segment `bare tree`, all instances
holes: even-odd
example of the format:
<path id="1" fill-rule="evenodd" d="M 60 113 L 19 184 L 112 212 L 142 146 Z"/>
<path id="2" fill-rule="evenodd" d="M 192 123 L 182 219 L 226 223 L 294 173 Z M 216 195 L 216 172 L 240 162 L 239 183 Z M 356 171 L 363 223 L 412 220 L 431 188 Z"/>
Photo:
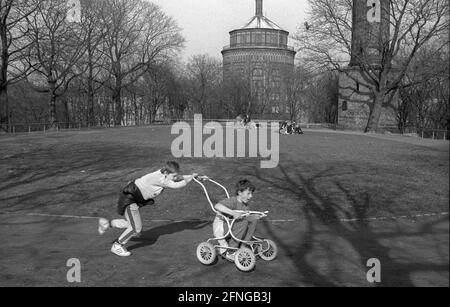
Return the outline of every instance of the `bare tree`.
<path id="1" fill-rule="evenodd" d="M 49 93 L 49 123 L 54 130 L 58 121 L 56 111 L 57 98 L 64 94 L 67 90 L 70 83 L 75 77 L 79 76 L 82 72 L 75 69 L 76 65 L 86 51 L 86 45 L 83 43 L 86 38 L 86 33 L 78 23 L 70 22 L 67 19 L 68 8 L 65 0 L 45 0 L 33 14 L 27 17 L 29 30 L 28 37 L 31 44 L 31 50 L 29 60 L 29 64 L 33 66 L 35 74 L 31 76 L 30 84 L 34 84 L 37 91 Z M 45 82 L 32 82 L 43 78 Z"/>
<path id="2" fill-rule="evenodd" d="M 167 102 L 169 93 L 168 87 L 169 81 L 172 75 L 170 67 L 166 65 L 158 65 L 153 68 L 144 74 L 142 80 L 142 88 L 144 89 L 144 93 L 143 98 L 148 111 L 149 117 L 149 122 L 152 123 L 156 118 L 157 113 L 160 108 L 163 104 Z"/>
<path id="3" fill-rule="evenodd" d="M 306 100 L 305 105 L 305 109 L 311 122 L 323 122 L 335 124 L 337 121 L 338 93 L 338 77 L 335 71 L 325 71 L 311 76 L 309 84 L 305 92 Z"/>
<path id="4" fill-rule="evenodd" d="M 8 98 L 8 86 L 23 79 L 30 71 L 30 67 L 23 64 L 23 60 L 27 55 L 27 50 L 31 44 L 24 39 L 27 29 L 24 25 L 27 17 L 34 12 L 39 4 L 39 2 L 27 0 L 0 0 L 0 67 L 0 124 L 6 121 L 6 126 L 11 128 L 11 115 Z"/>
<path id="5" fill-rule="evenodd" d="M 171 119 L 181 119 L 185 116 L 185 112 L 188 110 L 189 104 L 189 100 L 188 87 L 189 81 L 184 75 L 180 73 L 179 69 L 175 69 L 169 77 L 167 86 L 168 92 L 168 114 Z"/>
<path id="6" fill-rule="evenodd" d="M 300 65 L 295 67 L 294 71 L 290 78 L 285 81 L 287 85 L 287 106 L 290 120 L 299 120 L 301 116 L 301 113 L 305 113 L 307 110 L 307 90 L 311 85 L 313 74 L 304 66 Z"/>
<path id="7" fill-rule="evenodd" d="M 206 54 L 192 56 L 189 60 L 186 67 L 187 74 L 190 81 L 190 95 L 194 105 L 195 112 L 199 112 L 204 116 L 208 116 L 207 111 L 208 107 L 211 103 L 214 89 L 220 81 L 221 71 L 221 61 Z"/>
<path id="8" fill-rule="evenodd" d="M 358 50 L 357 46 L 351 44 L 352 34 L 352 6 L 365 5 L 366 1 L 348 0 L 309 0 L 311 10 L 306 29 L 298 31 L 296 38 L 299 42 L 300 47 L 305 51 L 305 59 L 343 72 L 348 72 L 344 67 L 352 55 L 352 65 L 359 67 L 364 82 L 363 86 L 366 90 L 359 94 L 372 97 L 369 103 L 370 113 L 365 132 L 377 130 L 380 117 L 383 106 L 390 103 L 396 92 L 400 87 L 407 71 L 420 49 L 436 37 L 445 35 L 444 45 L 448 45 L 448 32 L 449 22 L 448 13 L 449 5 L 448 0 L 380 0 L 382 9 L 381 16 L 387 20 L 388 24 L 387 29 L 391 31 L 386 40 L 380 41 L 381 49 L 375 51 L 380 56 L 380 61 L 374 65 L 373 58 L 373 50 Z M 347 74 L 350 78 L 355 79 L 353 75 Z"/>
<path id="9" fill-rule="evenodd" d="M 450 57 L 447 50 L 436 51 L 433 45 L 419 51 L 419 55 L 413 62 L 404 79 L 405 86 L 402 87 L 400 92 L 402 99 L 398 114 L 399 122 L 399 129 L 402 131 L 412 126 L 421 129 L 449 129 L 449 92 L 450 70 L 449 72 Z"/>
<path id="10" fill-rule="evenodd" d="M 228 74 L 226 79 L 222 83 L 221 87 L 219 91 L 221 106 L 222 104 L 223 115 L 227 118 L 234 118 L 239 115 L 247 114 L 251 100 L 252 96 L 249 80 L 248 76 L 244 74 L 237 71 L 233 71 Z"/>
<path id="11" fill-rule="evenodd" d="M 105 68 L 110 72 L 112 78 L 109 86 L 112 92 L 112 98 L 115 108 L 115 125 L 121 125 L 123 117 L 121 94 L 123 89 L 137 80 L 145 73 L 150 70 L 152 66 L 170 56 L 172 51 L 182 47 L 184 40 L 180 34 L 180 30 L 172 18 L 165 15 L 157 5 L 143 0 L 106 0 L 106 9 L 103 14 L 102 21 L 105 25 L 109 25 L 109 30 L 105 38 L 105 54 L 108 60 L 108 64 Z"/>
<path id="12" fill-rule="evenodd" d="M 84 84 L 84 85 L 87 96 L 88 110 L 87 122 L 90 124 L 95 124 L 95 111 L 94 106 L 95 94 L 103 85 L 106 75 L 103 69 L 106 60 L 101 47 L 107 32 L 109 31 L 109 25 L 102 23 L 101 20 L 102 13 L 105 9 L 105 0 L 86 0 L 82 2 L 80 23 L 86 34 L 86 39 L 84 43 L 86 46 L 86 52 L 79 64 L 80 65 L 79 70 L 87 72 L 79 77 Z"/>

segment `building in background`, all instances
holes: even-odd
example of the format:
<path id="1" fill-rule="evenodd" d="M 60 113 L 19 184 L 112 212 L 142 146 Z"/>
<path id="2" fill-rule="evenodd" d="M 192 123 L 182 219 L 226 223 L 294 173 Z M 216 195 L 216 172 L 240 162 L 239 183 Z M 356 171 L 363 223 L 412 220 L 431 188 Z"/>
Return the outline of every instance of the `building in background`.
<path id="1" fill-rule="evenodd" d="M 288 46 L 288 40 L 289 32 L 284 30 L 263 15 L 263 0 L 256 0 L 256 13 L 244 27 L 230 31 L 230 45 L 225 47 L 222 51 L 223 59 L 224 81 L 239 80 L 246 86 L 249 94 L 242 109 L 253 118 L 268 119 L 280 119 L 287 118 L 289 114 L 287 88 L 292 77 L 294 66 L 294 60 L 296 53 L 293 47 Z"/>

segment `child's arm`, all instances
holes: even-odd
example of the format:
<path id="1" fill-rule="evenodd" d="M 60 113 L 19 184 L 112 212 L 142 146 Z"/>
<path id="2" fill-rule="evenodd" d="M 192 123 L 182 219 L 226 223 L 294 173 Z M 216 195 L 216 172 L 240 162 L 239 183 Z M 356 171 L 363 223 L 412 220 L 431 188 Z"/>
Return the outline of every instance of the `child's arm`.
<path id="1" fill-rule="evenodd" d="M 185 182 L 188 183 L 191 181 L 192 181 L 193 178 L 198 176 L 198 174 L 196 173 L 191 174 L 193 175 L 184 175 L 182 176 Z"/>
<path id="2" fill-rule="evenodd" d="M 170 180 L 168 180 L 165 184 L 165 186 L 171 188 L 175 189 L 185 187 L 191 180 L 199 174 L 194 173 L 191 175 L 183 175 L 183 180 L 177 182 Z"/>
<path id="3" fill-rule="evenodd" d="M 220 203 L 218 203 L 215 205 L 215 209 L 220 212 L 228 215 L 233 216 L 234 219 L 241 217 L 241 213 L 239 213 L 225 206 Z"/>

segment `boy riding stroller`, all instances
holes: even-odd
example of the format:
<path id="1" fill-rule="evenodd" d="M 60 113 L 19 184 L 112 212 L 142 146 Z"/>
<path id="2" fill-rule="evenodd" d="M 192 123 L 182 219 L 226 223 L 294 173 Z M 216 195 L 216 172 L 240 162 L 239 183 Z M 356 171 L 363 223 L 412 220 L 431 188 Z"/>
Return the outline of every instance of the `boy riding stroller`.
<path id="1" fill-rule="evenodd" d="M 197 257 L 200 262 L 206 265 L 215 263 L 218 253 L 222 255 L 227 259 L 234 262 L 238 269 L 245 271 L 251 271 L 256 265 L 256 255 L 267 261 L 273 260 L 277 255 L 277 246 L 272 240 L 259 238 L 255 236 L 247 231 L 244 239 L 237 234 L 237 230 L 232 228 L 235 224 L 239 225 L 240 222 L 247 217 L 251 217 L 254 219 L 259 219 L 267 216 L 268 211 L 262 212 L 257 211 L 225 209 L 219 205 L 227 200 L 231 202 L 237 198 L 243 193 L 249 193 L 244 191 L 240 191 L 241 194 L 235 197 L 231 197 L 224 186 L 205 176 L 194 179 L 203 189 L 212 210 L 217 214 L 214 223 L 214 237 L 209 239 L 205 242 L 200 243 L 197 248 Z M 220 202 L 214 207 L 205 186 L 200 180 L 208 181 L 218 186 L 224 190 L 227 196 L 225 200 Z"/>

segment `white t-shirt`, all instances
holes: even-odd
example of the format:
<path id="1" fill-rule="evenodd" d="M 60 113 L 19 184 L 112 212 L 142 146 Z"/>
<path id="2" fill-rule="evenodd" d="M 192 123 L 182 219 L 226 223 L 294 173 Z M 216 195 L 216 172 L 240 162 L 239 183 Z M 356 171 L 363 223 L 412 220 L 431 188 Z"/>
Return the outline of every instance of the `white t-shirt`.
<path id="1" fill-rule="evenodd" d="M 158 195 L 162 192 L 164 188 L 181 188 L 186 186 L 186 181 L 184 180 L 177 182 L 167 179 L 166 175 L 165 175 L 159 170 L 152 173 L 147 174 L 140 178 L 135 180 L 135 184 L 139 189 L 144 199 L 147 200 L 154 197 Z"/>

